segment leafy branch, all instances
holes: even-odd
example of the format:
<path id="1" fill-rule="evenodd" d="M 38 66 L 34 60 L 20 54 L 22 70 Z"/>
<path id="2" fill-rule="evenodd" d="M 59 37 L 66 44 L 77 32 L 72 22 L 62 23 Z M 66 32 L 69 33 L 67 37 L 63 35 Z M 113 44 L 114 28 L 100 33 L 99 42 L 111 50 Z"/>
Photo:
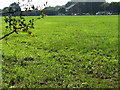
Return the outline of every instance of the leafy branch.
<path id="1" fill-rule="evenodd" d="M 32 27 L 34 30 L 34 22 L 40 19 L 44 18 L 44 14 L 43 10 L 40 10 L 41 15 L 39 17 L 35 19 L 30 19 L 28 23 L 27 24 L 26 20 L 24 16 L 24 12 L 22 11 L 20 11 L 20 13 L 19 18 L 11 15 L 12 14 L 16 12 L 17 11 L 9 10 L 8 14 L 10 14 L 8 16 L 4 16 L 4 20 L 7 25 L 6 27 L 5 25 L 6 30 L 10 32 L 10 33 L 7 34 L 0 38 L 1 41 L 3 39 L 14 33 L 19 34 L 19 32 L 26 32 L 31 35 L 32 35 L 32 32 L 30 30 Z M 26 9 L 25 12 L 30 11 L 32 11 L 30 9 L 32 8 L 33 11 L 35 8 L 35 6 L 34 5 L 30 5 L 32 7 L 26 7 L 24 8 Z M 33 0 L 28 0 L 28 4 L 26 5 L 29 6 L 27 5 L 31 3 L 30 2 Z M 46 4 L 43 5 L 46 6 L 47 2 Z"/>

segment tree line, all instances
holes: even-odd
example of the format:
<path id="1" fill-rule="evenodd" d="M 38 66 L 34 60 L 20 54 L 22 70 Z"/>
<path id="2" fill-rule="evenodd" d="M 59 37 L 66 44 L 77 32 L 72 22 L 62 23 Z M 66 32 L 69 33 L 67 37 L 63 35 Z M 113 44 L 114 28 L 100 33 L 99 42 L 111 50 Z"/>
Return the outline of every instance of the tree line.
<path id="1" fill-rule="evenodd" d="M 113 14 L 119 14 L 120 2 L 113 2 L 109 3 L 105 2 L 80 2 L 75 4 L 75 9 L 71 10 L 68 10 L 68 12 L 66 12 L 67 14 L 76 13 L 81 13 L 79 14 L 88 13 L 93 14 L 93 15 L 97 13 L 98 12 L 111 12 Z M 65 6 L 65 7 L 69 7 L 71 5 L 75 3 L 72 2 L 68 2 Z"/>
<path id="2" fill-rule="evenodd" d="M 89 13 L 94 15 L 95 14 L 98 12 L 104 12 L 102 11 L 107 12 L 111 12 L 113 14 L 119 14 L 120 8 L 120 2 L 113 2 L 109 3 L 105 2 L 80 2 L 75 4 L 73 8 L 72 6 L 68 11 L 67 8 L 69 7 L 76 2 L 68 2 L 66 5 L 53 7 L 46 7 L 44 10 L 46 14 L 51 15 L 56 15 L 60 14 L 71 15 L 73 13 L 77 13 L 81 14 L 85 13 Z"/>
<path id="3" fill-rule="evenodd" d="M 119 14 L 120 2 L 113 2 L 109 3 L 105 2 L 82 2 L 76 3 L 74 7 L 73 7 L 68 10 L 66 9 L 69 7 L 73 4 L 75 3 L 73 2 L 69 2 L 65 5 L 52 7 L 50 6 L 43 9 L 45 10 L 43 10 L 46 15 L 70 15 L 74 13 L 77 13 L 81 15 L 85 13 L 89 13 L 94 15 L 95 14 L 98 12 L 104 12 L 102 11 L 107 12 L 111 12 L 113 14 Z M 11 15 L 17 16 L 21 15 L 20 14 L 21 9 L 19 5 L 20 4 L 14 3 L 13 3 L 8 7 L 6 7 L 1 10 L 0 9 L 0 13 L 1 11 L 3 16 L 8 15 L 9 11 L 10 13 L 12 12 L 16 12 Z M 27 11 L 28 12 L 23 11 L 23 15 L 32 16 L 39 16 L 41 14 L 37 8 L 35 8 L 33 12 L 33 10 Z"/>

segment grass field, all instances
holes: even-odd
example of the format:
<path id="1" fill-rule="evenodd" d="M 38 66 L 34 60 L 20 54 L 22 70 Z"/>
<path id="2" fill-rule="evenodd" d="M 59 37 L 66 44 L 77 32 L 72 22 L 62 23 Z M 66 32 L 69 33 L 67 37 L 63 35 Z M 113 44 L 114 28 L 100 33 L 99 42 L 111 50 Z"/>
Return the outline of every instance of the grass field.
<path id="1" fill-rule="evenodd" d="M 3 69 L 2 73 L 3 83 L 3 88 L 117 88 L 118 86 L 118 16 L 48 16 L 43 19 L 35 23 L 35 29 L 31 30 L 36 37 L 32 37 L 25 33 L 14 34 L 9 37 L 7 41 L 5 40 L 2 41 L 2 51 L 3 55 L 2 56 L 3 60 L 2 65 Z M 3 34 L 7 32 L 4 31 L 4 22 L 3 25 Z M 26 17 L 28 20 L 32 17 Z M 36 18 L 35 16 L 31 18 Z"/>

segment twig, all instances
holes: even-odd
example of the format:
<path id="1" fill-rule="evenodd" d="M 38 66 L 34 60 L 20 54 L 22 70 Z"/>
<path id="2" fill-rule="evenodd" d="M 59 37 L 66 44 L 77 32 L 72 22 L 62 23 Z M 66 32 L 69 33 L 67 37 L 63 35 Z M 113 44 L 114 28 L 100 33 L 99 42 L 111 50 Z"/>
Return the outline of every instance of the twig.
<path id="1" fill-rule="evenodd" d="M 0 38 L 0 40 L 1 40 L 15 32 L 17 30 L 13 30 L 13 31 L 7 34 Z"/>

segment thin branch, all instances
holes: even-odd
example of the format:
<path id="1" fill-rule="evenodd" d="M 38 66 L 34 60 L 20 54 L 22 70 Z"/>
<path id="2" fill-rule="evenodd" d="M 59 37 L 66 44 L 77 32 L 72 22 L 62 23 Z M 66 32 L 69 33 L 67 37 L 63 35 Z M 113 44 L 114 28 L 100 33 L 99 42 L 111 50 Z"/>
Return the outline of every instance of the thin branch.
<path id="1" fill-rule="evenodd" d="M 15 32 L 17 30 L 13 30 L 13 31 L 7 34 L 0 38 L 0 40 L 1 40 Z"/>

